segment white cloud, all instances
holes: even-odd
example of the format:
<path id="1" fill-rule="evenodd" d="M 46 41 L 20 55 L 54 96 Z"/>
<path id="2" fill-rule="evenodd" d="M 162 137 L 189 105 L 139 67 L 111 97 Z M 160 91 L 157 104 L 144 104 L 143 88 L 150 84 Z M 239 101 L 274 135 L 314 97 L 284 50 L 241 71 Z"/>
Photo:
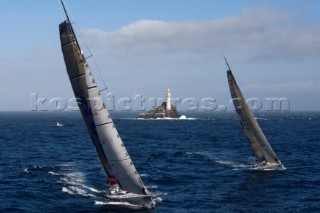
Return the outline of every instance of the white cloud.
<path id="1" fill-rule="evenodd" d="M 302 58 L 305 56 L 320 56 L 320 29 L 306 23 L 297 25 L 293 25 L 297 17 L 291 17 L 288 13 L 287 15 L 281 11 L 277 12 L 273 12 L 257 7 L 244 9 L 239 15 L 230 17 L 203 22 L 169 22 L 154 20 L 141 20 L 124 27 L 114 32 L 108 32 L 98 29 L 88 29 L 84 32 L 90 46 L 96 47 L 109 54 L 114 54 L 117 56 L 128 56 L 179 53 L 197 54 L 206 53 L 212 53 L 224 51 L 235 51 L 242 54 L 247 55 L 247 59 L 264 60 L 279 58 Z"/>

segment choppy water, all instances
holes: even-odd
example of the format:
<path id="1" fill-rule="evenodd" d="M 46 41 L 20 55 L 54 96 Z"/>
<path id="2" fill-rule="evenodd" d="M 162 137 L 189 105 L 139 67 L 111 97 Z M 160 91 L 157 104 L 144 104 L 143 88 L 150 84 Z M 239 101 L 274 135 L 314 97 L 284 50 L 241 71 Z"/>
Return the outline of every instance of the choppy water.
<path id="1" fill-rule="evenodd" d="M 186 113 L 187 117 L 195 118 L 184 120 L 135 120 L 136 113 L 113 113 L 114 121 L 132 159 L 145 184 L 153 194 L 157 201 L 155 212 L 320 212 L 320 178 L 319 174 L 320 126 L 320 112 L 277 112 L 269 113 L 263 112 L 257 115 L 260 124 L 276 153 L 287 169 L 281 172 L 270 172 L 253 171 L 249 169 L 255 160 L 234 112 L 213 112 L 209 113 Z M 79 112 L 0 112 L 0 212 L 131 212 L 136 210 L 107 205 L 104 195 L 106 187 L 104 174 Z M 57 121 L 65 125 L 60 128 L 55 127 Z"/>

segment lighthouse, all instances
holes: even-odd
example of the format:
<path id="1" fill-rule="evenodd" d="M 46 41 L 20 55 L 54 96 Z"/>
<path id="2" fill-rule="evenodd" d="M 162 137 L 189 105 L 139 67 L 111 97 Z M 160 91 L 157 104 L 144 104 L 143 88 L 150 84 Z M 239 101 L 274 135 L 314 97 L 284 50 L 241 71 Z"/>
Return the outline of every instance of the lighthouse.
<path id="1" fill-rule="evenodd" d="M 171 94 L 169 88 L 166 93 L 166 111 L 171 111 L 171 100 L 170 102 Z"/>
<path id="2" fill-rule="evenodd" d="M 146 112 L 140 113 L 138 118 L 141 119 L 159 119 L 157 118 L 163 119 L 172 118 L 176 119 L 181 117 L 180 116 L 176 109 L 176 107 L 175 105 L 171 105 L 171 93 L 169 89 L 166 92 L 166 97 L 165 101 L 162 102 L 161 106 L 155 107 L 154 107 L 148 112 Z"/>

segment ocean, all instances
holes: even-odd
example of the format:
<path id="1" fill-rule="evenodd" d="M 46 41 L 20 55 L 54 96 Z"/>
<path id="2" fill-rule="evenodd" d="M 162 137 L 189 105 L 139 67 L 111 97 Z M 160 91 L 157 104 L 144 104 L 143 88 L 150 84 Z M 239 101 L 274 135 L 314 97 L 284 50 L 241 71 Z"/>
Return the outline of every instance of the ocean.
<path id="1" fill-rule="evenodd" d="M 106 178 L 79 112 L 0 112 L 0 212 L 153 212 L 157 213 L 190 212 L 320 212 L 320 154 L 320 112 L 259 112 L 255 114 L 262 129 L 279 158 L 287 169 L 283 171 L 256 171 L 249 168 L 255 163 L 255 158 L 237 120 L 235 112 L 185 112 L 186 120 L 136 120 L 137 112 L 111 112 L 115 124 L 135 165 L 145 184 L 158 204 L 154 210 L 135 210 L 124 206 L 110 205 L 103 195 L 107 189 Z M 56 122 L 62 123 L 64 127 L 56 127 Z"/>

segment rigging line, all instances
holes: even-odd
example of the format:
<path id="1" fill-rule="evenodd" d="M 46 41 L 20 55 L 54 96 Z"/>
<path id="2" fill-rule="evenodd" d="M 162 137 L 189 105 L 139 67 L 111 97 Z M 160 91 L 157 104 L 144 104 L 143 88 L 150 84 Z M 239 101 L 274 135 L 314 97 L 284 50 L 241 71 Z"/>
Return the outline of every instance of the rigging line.
<path id="1" fill-rule="evenodd" d="M 92 53 L 91 55 L 90 55 L 84 58 L 87 59 L 93 57 Z"/>
<path id="2" fill-rule="evenodd" d="M 231 69 L 228 62 L 224 53 L 222 51 L 222 54 L 223 56 L 229 71 L 231 71 Z"/>
<path id="3" fill-rule="evenodd" d="M 68 21 L 70 21 L 69 17 L 64 4 L 63 0 L 60 1 L 63 8 L 65 14 Z"/>
<path id="4" fill-rule="evenodd" d="M 77 39 L 77 38 L 73 29 L 72 24 L 67 11 L 64 3 L 63 0 L 60 0 L 61 4 L 63 8 L 63 10 L 65 14 L 67 21 L 68 25 L 71 25 L 71 26 L 70 30 L 72 35 L 73 35 L 76 42 L 76 46 L 77 45 L 79 50 L 81 50 L 80 45 L 79 47 L 79 43 Z"/>
<path id="5" fill-rule="evenodd" d="M 108 91 L 107 85 L 104 79 L 103 78 L 99 68 L 93 56 L 93 55 L 90 50 L 85 41 L 85 37 L 83 36 L 79 27 L 76 22 L 71 22 L 70 19 L 73 20 L 76 20 L 74 19 L 72 14 L 65 4 L 63 0 L 60 0 L 61 9 L 62 13 L 62 19 L 64 19 L 63 16 L 63 10 L 64 12 L 66 17 L 70 22 L 71 25 L 75 25 L 77 28 L 78 29 L 77 32 L 76 32 L 72 30 L 74 34 L 77 34 L 77 35 L 80 39 L 82 43 L 85 47 L 88 52 L 89 52 L 90 56 L 86 57 L 86 59 L 90 57 L 92 57 L 94 63 L 99 75 L 100 81 L 102 82 L 104 89 L 102 90 L 106 90 Z M 71 18 L 69 18 L 68 14 L 70 15 Z M 76 35 L 75 35 L 75 39 L 77 40 Z M 77 41 L 78 47 L 79 45 Z M 79 49 L 81 49 L 80 46 Z M 68 12 L 67 14 L 67 10 Z"/>
<path id="6" fill-rule="evenodd" d="M 79 34 L 77 33 L 78 34 L 80 39 L 88 52 L 89 52 L 90 56 L 86 58 L 92 57 L 92 59 L 98 72 L 100 80 L 101 80 L 103 84 L 104 90 L 108 90 L 107 84 L 106 83 L 104 79 L 96 62 L 94 57 L 87 44 L 85 40 L 85 38 L 81 32 L 80 28 L 79 27 L 75 21 L 75 24 L 78 30 L 76 31 L 80 33 Z"/>
<path id="7" fill-rule="evenodd" d="M 64 15 L 70 22 L 71 23 L 72 23 L 71 20 L 76 20 L 72 14 L 71 10 L 69 10 L 67 6 L 63 0 L 60 0 L 61 10 L 62 10 Z"/>
<path id="8" fill-rule="evenodd" d="M 225 61 L 228 68 L 228 71 L 231 71 L 231 69 L 225 56 L 224 57 Z"/>
<path id="9" fill-rule="evenodd" d="M 237 79 L 236 81 L 238 86 L 241 90 L 244 97 L 245 101 L 247 101 L 248 92 L 247 92 L 246 88 L 242 82 L 241 78 L 236 78 L 236 76 L 237 74 L 232 71 L 232 73 L 235 79 Z M 229 69 L 230 71 L 231 69 L 227 61 L 226 62 Z M 226 59 L 224 56 L 225 60 L 226 60 Z"/>
<path id="10" fill-rule="evenodd" d="M 107 86 L 106 88 L 99 90 L 99 94 L 100 93 L 105 90 L 109 91 L 108 90 Z"/>
<path id="11" fill-rule="evenodd" d="M 60 0 L 58 0 L 58 3 L 60 7 L 60 9 L 61 21 L 65 20 L 64 19 L 64 16 L 63 7 Z"/>
<path id="12" fill-rule="evenodd" d="M 237 78 L 238 87 L 240 88 L 244 97 L 244 99 L 246 102 L 248 98 L 248 94 L 245 84 L 244 85 L 241 79 L 242 78 Z"/>

